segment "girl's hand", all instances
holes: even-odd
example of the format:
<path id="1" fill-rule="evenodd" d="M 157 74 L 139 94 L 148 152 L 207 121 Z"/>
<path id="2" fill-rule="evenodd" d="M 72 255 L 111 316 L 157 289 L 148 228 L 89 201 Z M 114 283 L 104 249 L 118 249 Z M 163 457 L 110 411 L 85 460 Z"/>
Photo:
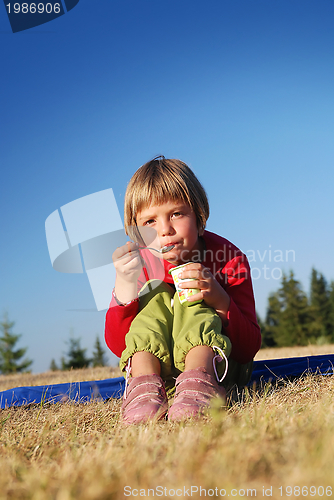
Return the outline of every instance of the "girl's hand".
<path id="1" fill-rule="evenodd" d="M 181 271 L 179 275 L 180 279 L 185 280 L 190 277 L 193 280 L 187 281 L 179 284 L 180 288 L 199 288 L 200 292 L 192 296 L 188 299 L 190 302 L 202 300 L 210 307 L 216 310 L 222 319 L 226 321 L 227 312 L 229 308 L 230 301 L 230 297 L 214 277 L 208 268 L 199 263 L 192 263 L 185 266 Z"/>
<path id="2" fill-rule="evenodd" d="M 117 248 L 114 252 L 112 256 L 116 271 L 115 290 L 115 294 L 119 302 L 125 304 L 133 300 L 137 297 L 137 281 L 142 270 L 142 262 L 138 248 L 138 243 L 127 242 L 127 244 Z"/>
<path id="3" fill-rule="evenodd" d="M 126 245 L 117 248 L 114 252 L 112 256 L 113 261 L 116 271 L 116 277 L 123 281 L 131 283 L 136 282 L 142 270 L 142 263 L 138 248 L 139 244 L 131 242 L 127 242 Z"/>

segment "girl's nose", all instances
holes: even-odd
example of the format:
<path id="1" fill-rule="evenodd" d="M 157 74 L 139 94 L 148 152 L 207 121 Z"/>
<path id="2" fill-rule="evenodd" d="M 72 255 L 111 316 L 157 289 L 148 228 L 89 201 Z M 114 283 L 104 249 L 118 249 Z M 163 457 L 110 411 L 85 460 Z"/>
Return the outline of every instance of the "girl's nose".
<path id="1" fill-rule="evenodd" d="M 166 220 L 167 221 L 162 221 L 160 225 L 159 232 L 161 236 L 165 236 L 168 235 L 173 234 L 174 230 L 173 226 L 172 226 L 171 222 Z"/>

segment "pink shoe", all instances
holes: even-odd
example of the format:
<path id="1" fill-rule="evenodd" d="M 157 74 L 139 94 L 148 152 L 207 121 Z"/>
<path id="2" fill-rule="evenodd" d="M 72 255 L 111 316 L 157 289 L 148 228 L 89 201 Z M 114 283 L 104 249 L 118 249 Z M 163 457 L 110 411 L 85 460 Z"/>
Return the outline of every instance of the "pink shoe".
<path id="1" fill-rule="evenodd" d="M 154 374 L 150 375 L 144 375 L 131 378 L 125 392 L 121 410 L 123 423 L 132 424 L 145 423 L 151 420 L 160 420 L 164 418 L 168 409 L 168 402 L 164 385 L 164 383 L 160 376 Z"/>
<path id="2" fill-rule="evenodd" d="M 190 418 L 195 418 L 199 416 L 210 406 L 211 401 L 214 397 L 218 397 L 225 399 L 226 393 L 224 389 L 218 385 L 216 379 L 206 372 L 205 368 L 198 368 L 181 373 L 176 380 L 176 391 L 174 401 L 168 413 L 168 419 L 171 421 L 181 421 Z"/>

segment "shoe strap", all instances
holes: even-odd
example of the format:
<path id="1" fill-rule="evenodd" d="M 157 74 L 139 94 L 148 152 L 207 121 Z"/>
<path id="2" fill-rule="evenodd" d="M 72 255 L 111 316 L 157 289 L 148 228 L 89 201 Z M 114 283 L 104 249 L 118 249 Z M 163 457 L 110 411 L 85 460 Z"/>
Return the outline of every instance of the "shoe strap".
<path id="1" fill-rule="evenodd" d="M 127 392 L 129 381 L 129 380 L 131 373 L 131 360 L 132 358 L 130 357 L 127 362 L 127 364 L 125 368 L 126 374 L 125 387 L 124 394 L 123 396 L 125 400 L 127 396 Z"/>
<path id="2" fill-rule="evenodd" d="M 219 352 L 215 355 L 213 359 L 213 367 L 216 378 L 219 384 L 223 381 L 226 376 L 228 369 L 228 360 L 225 354 L 221 348 L 217 346 L 212 346 L 212 350 L 213 349 Z M 222 362 L 224 358 L 225 362 L 225 370 L 223 375 L 220 379 L 217 370 L 216 363 Z"/>

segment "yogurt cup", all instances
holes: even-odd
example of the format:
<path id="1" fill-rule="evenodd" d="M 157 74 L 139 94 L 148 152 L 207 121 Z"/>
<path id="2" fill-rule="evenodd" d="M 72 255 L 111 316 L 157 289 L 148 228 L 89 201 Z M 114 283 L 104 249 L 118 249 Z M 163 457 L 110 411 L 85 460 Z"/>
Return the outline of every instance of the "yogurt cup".
<path id="1" fill-rule="evenodd" d="M 180 283 L 193 280 L 196 281 L 195 278 L 190 278 L 180 279 L 178 275 L 186 265 L 193 263 L 189 262 L 184 264 L 183 264 L 172 269 L 169 272 L 173 278 L 174 284 L 181 304 L 186 303 L 190 305 L 195 304 L 202 302 L 201 300 L 190 302 L 186 299 L 200 292 L 200 289 L 196 288 L 180 288 L 179 285 Z"/>

